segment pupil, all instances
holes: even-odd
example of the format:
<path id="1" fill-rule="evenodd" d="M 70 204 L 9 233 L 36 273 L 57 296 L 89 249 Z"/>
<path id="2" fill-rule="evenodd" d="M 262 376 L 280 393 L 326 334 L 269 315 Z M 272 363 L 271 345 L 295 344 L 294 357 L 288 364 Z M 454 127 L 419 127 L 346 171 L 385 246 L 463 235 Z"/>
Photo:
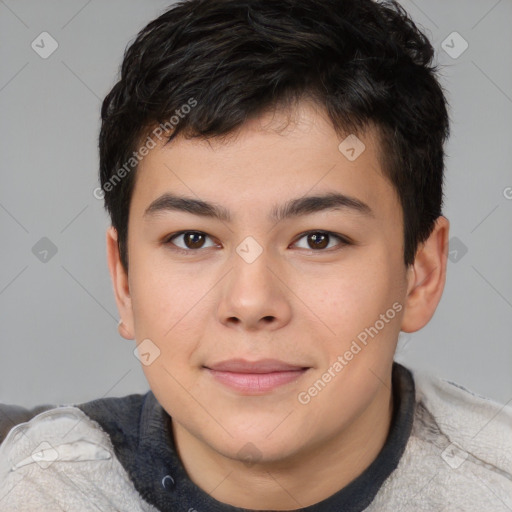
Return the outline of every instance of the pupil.
<path id="1" fill-rule="evenodd" d="M 201 240 L 200 240 L 198 244 L 197 239 L 194 243 L 193 239 L 194 237 L 198 237 L 201 239 L 202 235 L 198 233 L 189 233 L 187 237 L 186 238 L 187 242 L 191 242 L 192 248 L 197 248 L 201 246 Z M 187 243 L 187 245 L 191 245 L 189 244 Z"/>
<path id="2" fill-rule="evenodd" d="M 316 247 L 317 249 L 318 247 L 322 248 L 326 247 L 327 244 L 325 243 L 327 239 L 327 235 L 323 234 L 312 234 L 311 237 L 313 240 Z M 316 243 L 321 240 L 319 239 L 324 239 L 319 243 L 321 244 Z"/>

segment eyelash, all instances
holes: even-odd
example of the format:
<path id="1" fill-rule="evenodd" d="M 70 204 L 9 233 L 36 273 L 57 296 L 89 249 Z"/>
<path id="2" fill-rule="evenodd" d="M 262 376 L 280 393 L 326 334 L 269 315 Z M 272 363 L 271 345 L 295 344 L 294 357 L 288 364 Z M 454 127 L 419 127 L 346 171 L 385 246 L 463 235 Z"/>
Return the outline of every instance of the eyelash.
<path id="1" fill-rule="evenodd" d="M 299 235 L 294 243 L 296 243 L 303 238 L 311 234 L 321 234 L 338 239 L 341 242 L 340 247 L 327 249 L 309 249 L 310 253 L 316 253 L 336 251 L 341 249 L 346 246 L 353 244 L 348 238 L 333 232 L 321 230 L 310 230 Z M 186 230 L 174 233 L 165 238 L 163 242 L 166 245 L 172 245 L 171 250 L 175 251 L 175 252 L 189 256 L 194 254 L 202 250 L 208 249 L 212 247 L 193 249 L 183 249 L 175 245 L 172 240 L 182 235 L 190 233 L 204 235 L 209 238 L 211 237 L 205 233 L 200 231 L 190 230 Z M 308 249 L 302 249 L 307 251 Z"/>

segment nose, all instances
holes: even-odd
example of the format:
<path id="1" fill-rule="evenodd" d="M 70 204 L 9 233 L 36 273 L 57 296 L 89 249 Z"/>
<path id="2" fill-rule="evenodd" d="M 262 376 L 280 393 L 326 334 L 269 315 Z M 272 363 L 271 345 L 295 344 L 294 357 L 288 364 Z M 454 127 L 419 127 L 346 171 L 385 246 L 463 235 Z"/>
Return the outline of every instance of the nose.
<path id="1" fill-rule="evenodd" d="M 219 321 L 226 326 L 248 331 L 265 330 L 275 330 L 284 326 L 290 321 L 292 310 L 290 299 L 291 294 L 287 286 L 285 273 L 279 269 L 278 263 L 270 258 L 264 250 L 254 261 L 244 259 L 237 254 L 234 256 L 232 269 L 223 281 L 223 286 L 217 312 Z"/>

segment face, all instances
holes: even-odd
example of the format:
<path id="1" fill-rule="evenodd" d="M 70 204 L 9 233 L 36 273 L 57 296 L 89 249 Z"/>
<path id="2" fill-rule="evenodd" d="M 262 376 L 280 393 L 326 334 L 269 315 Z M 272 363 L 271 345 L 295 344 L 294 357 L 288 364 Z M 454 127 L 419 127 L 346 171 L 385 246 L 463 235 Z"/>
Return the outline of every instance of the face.
<path id="1" fill-rule="evenodd" d="M 375 401 L 389 375 L 404 311 L 403 304 L 408 291 L 407 273 L 403 261 L 403 221 L 398 196 L 381 171 L 377 135 L 371 129 L 358 137 L 365 147 L 347 143 L 338 149 L 343 139 L 337 136 L 327 118 L 311 104 L 302 103 L 288 127 L 279 132 L 286 114 L 266 115 L 245 124 L 235 137 L 222 142 L 180 138 L 152 149 L 139 165 L 129 215 L 128 248 L 129 259 L 128 292 L 123 303 L 118 302 L 126 328 L 144 349 L 146 363 L 142 366 L 153 393 L 175 423 L 216 452 L 231 458 L 243 458 L 249 442 L 262 460 L 273 461 L 291 457 L 330 438 L 348 426 Z M 155 202 L 165 194 L 213 204 L 225 214 L 221 219 L 206 213 L 213 211 L 177 201 Z"/>

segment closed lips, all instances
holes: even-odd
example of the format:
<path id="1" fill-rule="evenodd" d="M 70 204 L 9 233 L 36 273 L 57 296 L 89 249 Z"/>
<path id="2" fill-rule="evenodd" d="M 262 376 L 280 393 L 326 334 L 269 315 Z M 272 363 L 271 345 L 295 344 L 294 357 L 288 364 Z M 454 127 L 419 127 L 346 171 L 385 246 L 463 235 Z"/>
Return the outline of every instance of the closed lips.
<path id="1" fill-rule="evenodd" d="M 309 367 L 291 364 L 279 360 L 271 359 L 264 359 L 256 361 L 249 361 L 241 359 L 232 359 L 206 366 L 205 367 L 213 371 L 239 373 L 258 374 L 280 372 L 299 371 L 307 369 Z"/>

